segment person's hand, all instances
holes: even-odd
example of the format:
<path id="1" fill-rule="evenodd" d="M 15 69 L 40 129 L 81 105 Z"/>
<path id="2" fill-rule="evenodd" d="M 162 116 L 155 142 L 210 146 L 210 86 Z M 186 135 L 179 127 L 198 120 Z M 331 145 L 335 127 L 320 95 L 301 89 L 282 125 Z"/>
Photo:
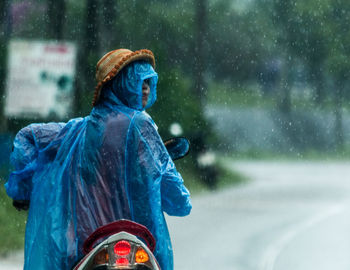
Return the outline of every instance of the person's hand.
<path id="1" fill-rule="evenodd" d="M 164 141 L 163 142 L 166 147 L 174 141 L 173 139 L 168 139 L 170 140 Z"/>
<path id="2" fill-rule="evenodd" d="M 13 200 L 13 206 L 19 211 L 23 210 L 25 211 L 29 209 L 30 201 L 28 200 Z"/>

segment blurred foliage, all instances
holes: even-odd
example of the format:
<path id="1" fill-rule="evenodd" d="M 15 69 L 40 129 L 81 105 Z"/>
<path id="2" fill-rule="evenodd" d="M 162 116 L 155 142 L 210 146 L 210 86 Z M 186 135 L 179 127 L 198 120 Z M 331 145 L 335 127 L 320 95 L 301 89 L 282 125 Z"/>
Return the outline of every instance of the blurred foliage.
<path id="1" fill-rule="evenodd" d="M 0 104 L 1 108 L 3 108 L 5 103 L 4 92 L 5 82 L 6 72 L 6 68 L 5 68 L 7 63 L 6 54 L 6 47 L 2 41 L 0 47 Z M 0 119 L 1 123 L 5 123 L 5 120 L 3 114 L 0 114 Z M 4 132 L 6 128 L 7 127 L 2 124 L 2 125 L 0 125 L 0 131 Z"/>
<path id="2" fill-rule="evenodd" d="M 203 33 L 205 60 L 202 75 L 209 88 L 216 84 L 250 84 L 255 81 L 265 85 L 271 95 L 275 96 L 275 102 L 280 109 L 287 112 L 292 110 L 291 89 L 300 73 L 305 74 L 303 86 L 313 89 L 313 101 L 318 105 L 332 97 L 341 96 L 335 100 L 336 107 L 345 98 L 350 96 L 346 90 L 349 73 L 349 14 L 349 2 L 345 0 L 321 0 L 313 1 L 291 0 L 274 0 L 252 1 L 244 4 L 239 1 L 215 0 L 208 1 L 205 5 L 207 9 L 207 29 Z M 59 9 L 57 17 L 48 19 L 51 0 L 29 1 L 11 1 L 14 14 L 12 37 L 42 39 L 53 35 L 50 27 L 41 27 L 47 25 L 55 27 L 55 19 L 64 18 L 63 24 L 56 22 L 57 32 L 62 31 L 64 39 L 76 41 L 79 46 L 79 59 L 77 71 L 75 116 L 88 114 L 91 109 L 90 101 L 94 87 L 94 68 L 97 60 L 106 52 L 113 49 L 123 47 L 133 49 L 148 48 L 154 51 L 157 61 L 157 70 L 160 76 L 160 100 L 151 114 L 161 121 L 160 131 L 167 136 L 167 127 L 176 120 L 184 125 L 186 130 L 200 132 L 203 128 L 202 108 L 198 106 L 199 99 L 195 90 L 196 69 L 195 64 L 197 60 L 196 50 L 197 34 L 196 18 L 197 6 L 205 0 L 192 1 L 188 0 L 171 1 L 153 0 L 149 1 L 77 0 L 65 0 L 65 8 Z M 187 108 L 194 105 L 193 110 L 186 109 L 175 117 L 174 110 L 167 110 L 168 102 L 182 103 Z M 170 90 L 175 86 L 185 88 L 184 96 L 176 94 L 174 98 L 164 97 L 174 93 Z M 191 122 L 191 113 L 199 112 L 197 122 Z M 230 91 L 238 91 L 244 87 L 233 87 Z M 184 81 L 180 85 L 177 80 Z M 57 5 L 63 1 L 57 1 Z"/>
<path id="3" fill-rule="evenodd" d="M 158 101 L 149 112 L 158 124 L 160 133 L 165 138 L 170 137 L 169 126 L 176 121 L 183 127 L 184 134 L 195 143 L 204 137 L 206 148 L 214 148 L 218 140 L 203 114 L 206 103 L 221 104 L 235 106 L 274 107 L 285 115 L 281 119 L 281 128 L 292 121 L 297 126 L 299 119 L 291 119 L 298 108 L 326 109 L 335 115 L 334 133 L 339 143 L 339 150 L 344 146 L 341 108 L 347 107 L 350 99 L 349 83 L 350 25 L 350 2 L 346 0 L 317 0 L 313 1 L 293 0 L 232 1 L 222 0 L 150 0 L 146 1 L 132 0 L 68 0 L 64 1 L 40 0 L 27 1 L 19 0 L 5 0 L 0 7 L 5 7 L 5 3 L 11 3 L 12 32 L 10 37 L 34 39 L 60 38 L 76 42 L 79 49 L 75 87 L 75 111 L 72 117 L 88 115 L 91 109 L 91 101 L 95 85 L 94 76 L 96 62 L 107 51 L 123 47 L 135 50 L 142 48 L 152 49 L 156 57 L 156 69 L 159 74 Z M 9 37 L 2 33 L 0 51 L 0 81 L 5 82 L 6 43 Z M 28 122 L 16 119 L 8 122 L 7 128 L 14 132 Z M 10 13 L 0 15 L 1 29 L 8 29 Z M 294 131 L 287 129 L 287 135 L 296 140 Z M 196 90 L 199 79 L 203 79 L 201 91 Z M 293 95 L 296 86 L 301 93 L 296 99 Z M 199 14 L 199 6 L 205 7 L 207 12 Z M 194 152 L 199 153 L 201 145 L 194 145 Z M 53 3 L 57 6 L 54 19 L 51 15 L 54 8 Z M 203 66 L 200 70 L 195 64 L 200 60 Z M 204 19 L 202 29 L 197 23 Z M 34 119 L 40 121 L 48 121 L 57 119 Z M 199 93 L 208 96 L 203 101 Z M 200 51 L 198 39 L 202 42 Z M 2 82 L 1 93 L 5 89 Z M 196 163 L 195 157 L 191 160 Z"/>
<path id="4" fill-rule="evenodd" d="M 208 80 L 250 81 L 256 79 L 256 73 L 264 63 L 273 57 L 281 57 L 283 53 L 289 58 L 296 58 L 310 74 L 314 78 L 317 66 L 324 71 L 338 73 L 346 70 L 347 62 L 346 57 L 349 52 L 349 2 L 345 0 L 321 0 L 313 1 L 291 0 L 274 0 L 252 1 L 242 9 L 231 1 L 223 0 L 208 1 L 208 28 L 205 35 L 207 57 L 206 62 Z M 167 65 L 181 70 L 192 77 L 196 29 L 195 24 L 196 1 L 183 0 L 173 1 L 152 0 L 148 1 L 98 1 L 68 0 L 66 4 L 63 29 L 63 38 L 77 41 L 84 51 L 86 25 L 91 27 L 92 22 L 86 22 L 86 13 L 89 8 L 89 3 L 93 3 L 92 7 L 96 13 L 97 30 L 88 38 L 96 43 L 96 53 L 99 58 L 106 51 L 124 46 L 133 50 L 145 47 L 154 50 L 158 60 L 166 54 Z M 49 22 L 47 8 L 49 1 L 33 1 L 29 2 L 16 0 L 12 2 L 15 10 L 20 16 L 14 20 L 12 37 L 45 39 L 48 35 L 45 25 Z M 104 29 L 106 10 L 113 10 L 116 24 L 109 29 Z M 103 47 L 105 39 L 114 40 Z M 89 65 L 93 71 L 95 62 L 91 61 Z"/>

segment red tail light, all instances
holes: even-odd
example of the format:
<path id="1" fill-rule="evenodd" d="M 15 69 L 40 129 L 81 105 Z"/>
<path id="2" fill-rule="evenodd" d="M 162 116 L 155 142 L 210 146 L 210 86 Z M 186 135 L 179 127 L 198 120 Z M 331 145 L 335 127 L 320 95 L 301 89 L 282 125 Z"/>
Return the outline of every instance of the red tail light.
<path id="1" fill-rule="evenodd" d="M 130 243 L 124 240 L 122 240 L 115 244 L 114 249 L 114 253 L 117 255 L 121 256 L 125 256 L 131 253 L 131 247 Z"/>
<path id="2" fill-rule="evenodd" d="M 129 260 L 126 258 L 120 258 L 116 260 L 116 264 L 119 265 L 125 265 L 123 266 L 128 265 L 129 265 Z"/>

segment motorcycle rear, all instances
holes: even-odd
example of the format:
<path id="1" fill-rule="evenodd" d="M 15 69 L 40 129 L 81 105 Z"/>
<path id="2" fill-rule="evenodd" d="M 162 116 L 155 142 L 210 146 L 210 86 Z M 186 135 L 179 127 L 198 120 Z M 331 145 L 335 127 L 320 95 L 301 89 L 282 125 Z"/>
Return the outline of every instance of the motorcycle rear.
<path id="1" fill-rule="evenodd" d="M 146 227 L 128 220 L 119 220 L 99 228 L 84 242 L 84 251 L 86 254 L 78 264 L 72 270 L 113 270 L 117 269 L 132 270 L 161 270 L 153 254 L 155 246 L 155 239 Z M 94 247 L 92 246 L 98 241 L 103 241 Z"/>

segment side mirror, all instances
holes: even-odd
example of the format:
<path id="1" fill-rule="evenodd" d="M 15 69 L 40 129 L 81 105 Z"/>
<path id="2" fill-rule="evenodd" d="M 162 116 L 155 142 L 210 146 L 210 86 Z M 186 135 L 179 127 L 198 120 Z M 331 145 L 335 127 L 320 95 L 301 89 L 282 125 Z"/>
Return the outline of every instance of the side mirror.
<path id="1" fill-rule="evenodd" d="M 164 144 L 172 160 L 175 160 L 180 159 L 187 155 L 190 149 L 190 145 L 189 140 L 183 137 L 176 137 L 168 140 L 164 141 Z"/>

